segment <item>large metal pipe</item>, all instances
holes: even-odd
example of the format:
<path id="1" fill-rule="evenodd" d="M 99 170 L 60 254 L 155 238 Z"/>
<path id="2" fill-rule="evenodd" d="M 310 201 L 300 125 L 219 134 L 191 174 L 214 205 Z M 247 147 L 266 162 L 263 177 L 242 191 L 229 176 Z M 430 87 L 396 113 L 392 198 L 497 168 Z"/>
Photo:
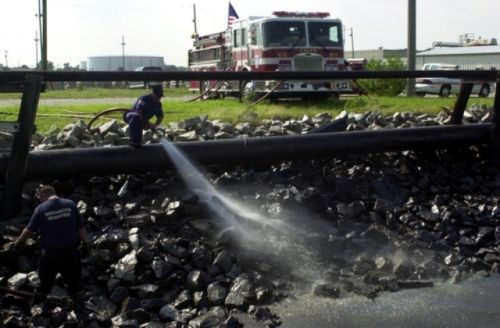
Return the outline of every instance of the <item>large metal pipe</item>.
<path id="1" fill-rule="evenodd" d="M 366 131 L 357 131 L 301 135 L 207 141 L 176 143 L 176 146 L 195 162 L 205 165 L 233 165 L 239 163 L 245 164 L 278 162 L 284 160 L 294 160 L 327 157 L 341 157 L 347 155 L 359 155 L 376 152 L 398 151 L 412 149 L 442 149 L 490 142 L 493 125 L 489 123 L 460 126 L 444 126 Z M 173 168 L 172 162 L 163 150 L 162 145 L 154 144 L 145 146 L 139 150 L 124 146 L 93 148 L 67 149 L 47 151 L 35 151 L 30 153 L 26 173 L 27 179 L 37 179 L 49 177 L 77 177 L 85 174 L 94 175 L 103 175 L 129 173 L 137 173 L 168 170 Z M 0 160 L 0 174 L 4 177 L 9 159 L 4 158 Z"/>

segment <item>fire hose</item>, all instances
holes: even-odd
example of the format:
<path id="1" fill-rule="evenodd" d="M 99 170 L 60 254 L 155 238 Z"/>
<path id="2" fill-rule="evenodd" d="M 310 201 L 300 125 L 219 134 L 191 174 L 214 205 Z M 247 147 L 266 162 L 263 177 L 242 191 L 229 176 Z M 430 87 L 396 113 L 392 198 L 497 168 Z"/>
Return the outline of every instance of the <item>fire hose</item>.
<path id="1" fill-rule="evenodd" d="M 131 109 L 123 108 L 112 108 L 105 110 L 96 114 L 89 122 L 87 126 L 88 131 L 92 132 L 92 131 L 91 127 L 94 122 L 102 116 L 110 113 L 117 112 L 123 112 L 123 113 L 128 111 Z"/>
<path id="2" fill-rule="evenodd" d="M 195 101 L 199 99 L 204 99 L 209 98 L 219 90 L 225 82 L 226 81 L 216 81 L 211 85 L 204 91 L 198 96 L 194 98 L 187 101 L 188 103 L 191 102 Z M 215 87 L 215 91 L 211 89 Z"/>
<path id="3" fill-rule="evenodd" d="M 253 106 L 259 103 L 264 100 L 268 97 L 275 91 L 283 84 L 283 81 L 281 81 L 269 91 L 260 98 L 257 100 L 249 104 L 249 106 Z"/>

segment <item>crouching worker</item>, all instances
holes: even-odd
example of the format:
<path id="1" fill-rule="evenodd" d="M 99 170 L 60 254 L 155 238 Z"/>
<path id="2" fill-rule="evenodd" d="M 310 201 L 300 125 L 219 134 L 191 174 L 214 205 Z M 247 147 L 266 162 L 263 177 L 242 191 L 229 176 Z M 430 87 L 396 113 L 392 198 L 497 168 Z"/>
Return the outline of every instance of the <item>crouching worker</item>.
<path id="1" fill-rule="evenodd" d="M 79 246 L 82 242 L 82 252 L 89 250 L 86 232 L 79 212 L 75 203 L 71 200 L 58 197 L 54 188 L 48 184 L 40 188 L 38 195 L 41 204 L 37 206 L 33 213 L 30 222 L 14 243 L 17 247 L 38 232 L 40 236 L 41 255 L 39 267 L 40 288 L 35 292 L 43 295 L 38 300 L 43 300 L 45 295 L 50 292 L 55 282 L 56 275 L 60 272 L 71 296 L 83 291 L 81 280 L 81 256 Z"/>
<path id="2" fill-rule="evenodd" d="M 153 85 L 151 94 L 147 94 L 138 98 L 132 109 L 124 114 L 124 120 L 129 126 L 129 131 L 130 145 L 135 148 L 140 148 L 142 144 L 142 135 L 143 129 L 150 129 L 154 130 L 162 122 L 164 115 L 160 99 L 164 96 L 162 85 Z M 154 116 L 157 118 L 154 124 L 152 124 L 148 121 Z"/>

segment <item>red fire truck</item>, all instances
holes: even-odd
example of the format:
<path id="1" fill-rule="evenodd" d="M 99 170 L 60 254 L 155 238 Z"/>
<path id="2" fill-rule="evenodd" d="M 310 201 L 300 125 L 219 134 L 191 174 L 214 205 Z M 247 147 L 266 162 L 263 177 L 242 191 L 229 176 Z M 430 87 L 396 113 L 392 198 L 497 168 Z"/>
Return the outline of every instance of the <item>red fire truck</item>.
<path id="1" fill-rule="evenodd" d="M 328 18 L 330 14 L 321 12 L 306 13 L 296 12 L 276 11 L 269 17 L 252 17 L 235 20 L 226 31 L 203 36 L 194 36 L 193 48 L 189 52 L 189 69 L 193 71 L 249 71 L 260 72 L 283 71 L 339 71 L 347 69 L 347 63 L 344 59 L 344 45 L 342 23 L 339 19 Z M 261 95 L 272 92 L 273 97 L 333 96 L 354 92 L 350 80 L 308 81 L 191 81 L 190 88 L 212 96 L 241 96 Z"/>

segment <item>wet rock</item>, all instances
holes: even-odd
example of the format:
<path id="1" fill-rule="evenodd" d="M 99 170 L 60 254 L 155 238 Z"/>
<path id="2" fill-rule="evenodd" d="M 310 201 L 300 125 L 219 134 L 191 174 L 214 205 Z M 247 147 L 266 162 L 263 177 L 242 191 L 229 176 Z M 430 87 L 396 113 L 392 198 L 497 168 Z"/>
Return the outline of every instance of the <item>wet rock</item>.
<path id="1" fill-rule="evenodd" d="M 135 272 L 135 268 L 137 264 L 137 258 L 136 253 L 137 252 L 133 251 L 128 254 L 119 260 L 118 262 L 114 267 L 114 272 L 116 277 L 127 282 L 131 283 L 135 282 L 136 278 Z"/>
<path id="2" fill-rule="evenodd" d="M 149 263 L 153 260 L 154 256 L 153 252 L 149 250 L 149 249 L 145 247 L 140 247 L 142 248 L 139 248 L 136 254 L 136 258 L 142 262 L 145 263 Z"/>
<path id="3" fill-rule="evenodd" d="M 162 320 L 171 321 L 175 320 L 178 315 L 178 310 L 173 306 L 169 304 L 165 304 L 160 310 L 158 314 L 159 316 Z"/>
<path id="4" fill-rule="evenodd" d="M 214 260 L 213 264 L 217 266 L 221 271 L 225 273 L 230 272 L 233 264 L 232 261 L 230 253 L 226 250 L 222 250 L 216 257 Z"/>
<path id="5" fill-rule="evenodd" d="M 332 298 L 339 298 L 340 294 L 340 289 L 337 285 L 333 284 L 319 284 L 315 286 L 313 291 L 314 295 L 315 295 Z"/>
<path id="6" fill-rule="evenodd" d="M 228 289 L 218 282 L 215 282 L 208 285 L 207 290 L 207 299 L 210 305 L 222 305 L 228 294 Z"/>
<path id="7" fill-rule="evenodd" d="M 207 285 L 210 280 L 209 276 L 206 272 L 198 270 L 194 270 L 190 272 L 189 273 L 186 280 L 186 285 L 190 291 L 199 291 L 204 289 Z"/>
<path id="8" fill-rule="evenodd" d="M 212 262 L 213 256 L 211 251 L 206 247 L 202 245 L 198 245 L 192 249 L 190 253 L 192 260 L 193 265 L 201 269 L 205 269 L 207 267 L 212 264 Z"/>
<path id="9" fill-rule="evenodd" d="M 435 284 L 431 281 L 410 280 L 405 280 L 407 281 L 398 281 L 398 286 L 402 289 L 407 289 L 424 288 L 433 287 L 434 285 Z"/>
<path id="10" fill-rule="evenodd" d="M 111 293 L 110 298 L 110 299 L 113 303 L 118 304 L 122 303 L 129 295 L 128 289 L 124 287 L 120 286 L 119 286 Z"/>
<path id="11" fill-rule="evenodd" d="M 185 290 L 178 295 L 174 302 L 174 304 L 175 308 L 179 309 L 183 309 L 191 305 L 191 297 L 189 291 Z"/>
<path id="12" fill-rule="evenodd" d="M 10 288 L 17 289 L 18 289 L 22 286 L 28 282 L 28 274 L 24 273 L 18 273 L 13 276 L 9 278 L 7 282 Z"/>
<path id="13" fill-rule="evenodd" d="M 85 304 L 85 308 L 93 312 L 96 319 L 101 322 L 105 322 L 110 320 L 114 314 L 117 308 L 113 303 L 103 296 L 92 296 Z"/>
<path id="14" fill-rule="evenodd" d="M 155 274 L 155 277 L 160 280 L 164 278 L 173 271 L 173 266 L 170 264 L 165 262 L 165 261 L 158 259 L 154 259 L 151 265 L 151 266 Z"/>
<path id="15" fill-rule="evenodd" d="M 227 296 L 225 300 L 225 305 L 231 308 L 242 308 L 247 306 L 253 301 L 255 297 L 254 288 L 252 283 L 249 278 L 242 276 L 238 276 L 234 281 Z"/>

